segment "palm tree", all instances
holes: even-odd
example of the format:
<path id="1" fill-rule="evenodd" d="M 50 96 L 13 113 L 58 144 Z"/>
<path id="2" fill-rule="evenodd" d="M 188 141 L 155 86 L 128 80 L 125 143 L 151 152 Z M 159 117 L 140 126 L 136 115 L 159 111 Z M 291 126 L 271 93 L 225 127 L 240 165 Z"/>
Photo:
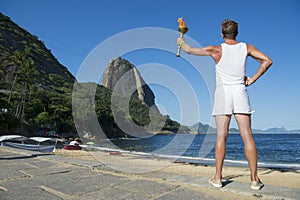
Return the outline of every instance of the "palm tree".
<path id="1" fill-rule="evenodd" d="M 4 82 L 3 83 L 5 84 L 5 77 L 7 74 L 6 69 L 10 66 L 12 65 L 11 58 L 10 60 L 11 54 L 8 52 L 3 52 L 3 53 L 0 58 L 0 78 L 1 82 L 3 80 Z M 5 88 L 7 87 L 3 88 L 3 89 L 7 89 Z M 7 92 L 5 91 L 4 91 L 5 93 Z"/>
<path id="2" fill-rule="evenodd" d="M 34 67 L 34 62 L 30 57 L 28 58 L 27 54 L 28 53 L 17 50 L 12 54 L 11 58 L 12 62 L 16 67 L 14 74 L 14 79 L 12 84 L 8 101 L 9 104 L 10 102 L 12 97 L 12 93 L 16 86 L 19 88 L 19 101 L 15 109 L 15 116 L 18 118 L 22 117 L 23 119 L 25 112 L 25 105 L 27 94 L 28 88 L 29 90 L 29 98 L 32 91 L 34 83 L 34 77 L 36 73 L 36 71 Z"/>
<path id="3" fill-rule="evenodd" d="M 29 100 L 33 87 L 34 83 L 34 79 L 36 72 L 34 64 L 34 62 L 31 58 L 26 55 L 29 55 L 25 52 L 21 52 L 17 50 L 18 51 L 15 51 L 11 57 L 13 62 L 16 66 L 14 81 L 13 81 L 8 102 L 10 103 L 12 95 L 12 91 L 16 88 L 18 88 L 19 92 L 19 100 L 16 105 L 14 114 L 19 120 L 20 118 L 21 129 L 23 133 L 23 128 L 25 112 L 25 107 L 28 91 L 29 90 Z"/>
<path id="4" fill-rule="evenodd" d="M 29 95 L 28 99 L 29 101 L 30 97 L 33 87 L 32 87 L 34 83 L 34 77 L 36 70 L 35 72 L 34 65 L 34 61 L 30 58 L 28 59 L 26 59 L 23 64 L 19 69 L 19 76 L 18 81 L 21 85 L 21 94 L 20 92 L 21 98 L 19 113 L 18 112 L 16 116 L 19 118 L 20 116 L 23 117 L 24 117 L 25 111 L 25 102 L 27 95 L 27 90 L 29 90 Z"/>
<path id="5" fill-rule="evenodd" d="M 8 103 L 10 103 L 12 95 L 12 93 L 13 91 L 18 77 L 19 71 L 20 66 L 22 66 L 26 59 L 26 57 L 25 53 L 18 50 L 17 50 L 12 54 L 11 58 L 13 65 L 14 63 L 16 67 L 15 68 L 14 75 L 15 73 L 14 78 L 14 80 L 11 87 L 9 96 L 8 101 Z"/>

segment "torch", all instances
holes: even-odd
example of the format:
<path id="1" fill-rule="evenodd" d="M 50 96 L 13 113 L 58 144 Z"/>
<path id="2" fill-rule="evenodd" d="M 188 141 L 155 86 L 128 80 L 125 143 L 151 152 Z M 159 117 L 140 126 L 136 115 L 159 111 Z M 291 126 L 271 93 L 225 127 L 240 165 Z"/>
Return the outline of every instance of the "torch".
<path id="1" fill-rule="evenodd" d="M 188 30 L 188 28 L 182 18 L 182 16 L 180 19 L 179 17 L 177 22 L 179 23 L 178 28 L 179 33 L 180 31 L 180 36 L 182 39 L 184 35 Z M 178 45 L 177 56 L 177 57 L 181 57 L 180 56 L 181 45 Z"/>

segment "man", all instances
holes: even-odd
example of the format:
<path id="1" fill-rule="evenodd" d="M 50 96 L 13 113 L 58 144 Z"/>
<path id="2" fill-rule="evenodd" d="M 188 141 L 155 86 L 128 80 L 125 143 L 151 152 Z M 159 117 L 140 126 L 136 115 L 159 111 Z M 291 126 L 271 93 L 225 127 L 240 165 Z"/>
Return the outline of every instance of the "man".
<path id="1" fill-rule="evenodd" d="M 216 64 L 216 85 L 213 115 L 215 118 L 217 130 L 217 136 L 215 149 L 216 171 L 215 175 L 209 181 L 210 184 L 216 187 L 222 187 L 222 172 L 223 164 L 226 152 L 226 142 L 228 135 L 231 117 L 233 114 L 237 122 L 244 145 L 244 150 L 251 174 L 251 189 L 258 190 L 264 186 L 258 177 L 257 172 L 257 152 L 255 143 L 252 137 L 251 122 L 251 110 L 246 86 L 250 86 L 259 78 L 263 75 L 272 64 L 272 60 L 262 52 L 257 49 L 252 45 L 235 41 L 238 34 L 238 23 L 231 20 L 224 20 L 221 24 L 223 41 L 225 42 L 218 46 L 209 46 L 202 48 L 193 48 L 184 42 L 183 38 L 178 38 L 177 43 L 186 53 L 201 56 L 211 56 L 214 60 Z M 261 64 L 258 70 L 252 77 L 245 77 L 245 71 L 246 60 L 249 55 Z"/>

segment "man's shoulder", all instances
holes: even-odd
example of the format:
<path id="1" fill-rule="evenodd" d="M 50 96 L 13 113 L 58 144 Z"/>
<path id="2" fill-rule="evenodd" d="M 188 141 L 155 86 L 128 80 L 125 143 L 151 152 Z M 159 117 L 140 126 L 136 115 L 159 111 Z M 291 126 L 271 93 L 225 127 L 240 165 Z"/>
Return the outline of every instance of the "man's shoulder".
<path id="1" fill-rule="evenodd" d="M 216 46 L 207 46 L 203 49 L 209 53 L 209 55 L 213 56 L 214 58 L 217 57 L 222 54 L 222 46 L 220 45 Z"/>
<path id="2" fill-rule="evenodd" d="M 208 50 L 214 51 L 219 50 L 223 49 L 222 48 L 221 44 L 217 46 L 206 46 L 205 49 Z"/>
<path id="3" fill-rule="evenodd" d="M 246 44 L 248 53 L 253 52 L 251 51 L 256 50 L 256 47 L 255 46 L 250 44 Z"/>

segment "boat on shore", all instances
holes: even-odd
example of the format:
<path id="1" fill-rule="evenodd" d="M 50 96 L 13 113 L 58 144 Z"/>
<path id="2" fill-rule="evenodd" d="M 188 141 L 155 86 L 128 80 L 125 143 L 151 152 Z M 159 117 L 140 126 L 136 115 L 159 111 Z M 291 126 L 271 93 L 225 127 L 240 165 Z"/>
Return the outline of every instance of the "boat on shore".
<path id="1" fill-rule="evenodd" d="M 4 142 L 6 141 L 2 142 L 1 141 L 1 146 L 4 146 L 14 148 L 27 150 L 32 151 L 36 151 L 45 153 L 54 152 L 56 148 L 55 145 L 42 145 L 26 144 L 10 142 Z"/>
<path id="2" fill-rule="evenodd" d="M 79 143 L 78 140 L 80 139 L 76 139 L 72 141 L 68 144 L 64 144 L 64 145 L 63 149 L 66 150 L 82 150 L 82 148 Z"/>
<path id="3" fill-rule="evenodd" d="M 0 140 L 1 146 L 4 146 L 14 148 L 27 150 L 32 151 L 36 151 L 46 153 L 55 152 L 57 142 L 62 142 L 62 140 L 58 138 L 34 137 L 26 138 L 28 137 L 17 135 L 6 135 L 4 136 L 0 136 Z M 49 143 L 46 145 L 40 143 L 47 143 L 45 142 Z"/>
<path id="4" fill-rule="evenodd" d="M 65 144 L 63 149 L 66 150 L 82 150 L 82 147 L 78 145 L 75 145 Z"/>

